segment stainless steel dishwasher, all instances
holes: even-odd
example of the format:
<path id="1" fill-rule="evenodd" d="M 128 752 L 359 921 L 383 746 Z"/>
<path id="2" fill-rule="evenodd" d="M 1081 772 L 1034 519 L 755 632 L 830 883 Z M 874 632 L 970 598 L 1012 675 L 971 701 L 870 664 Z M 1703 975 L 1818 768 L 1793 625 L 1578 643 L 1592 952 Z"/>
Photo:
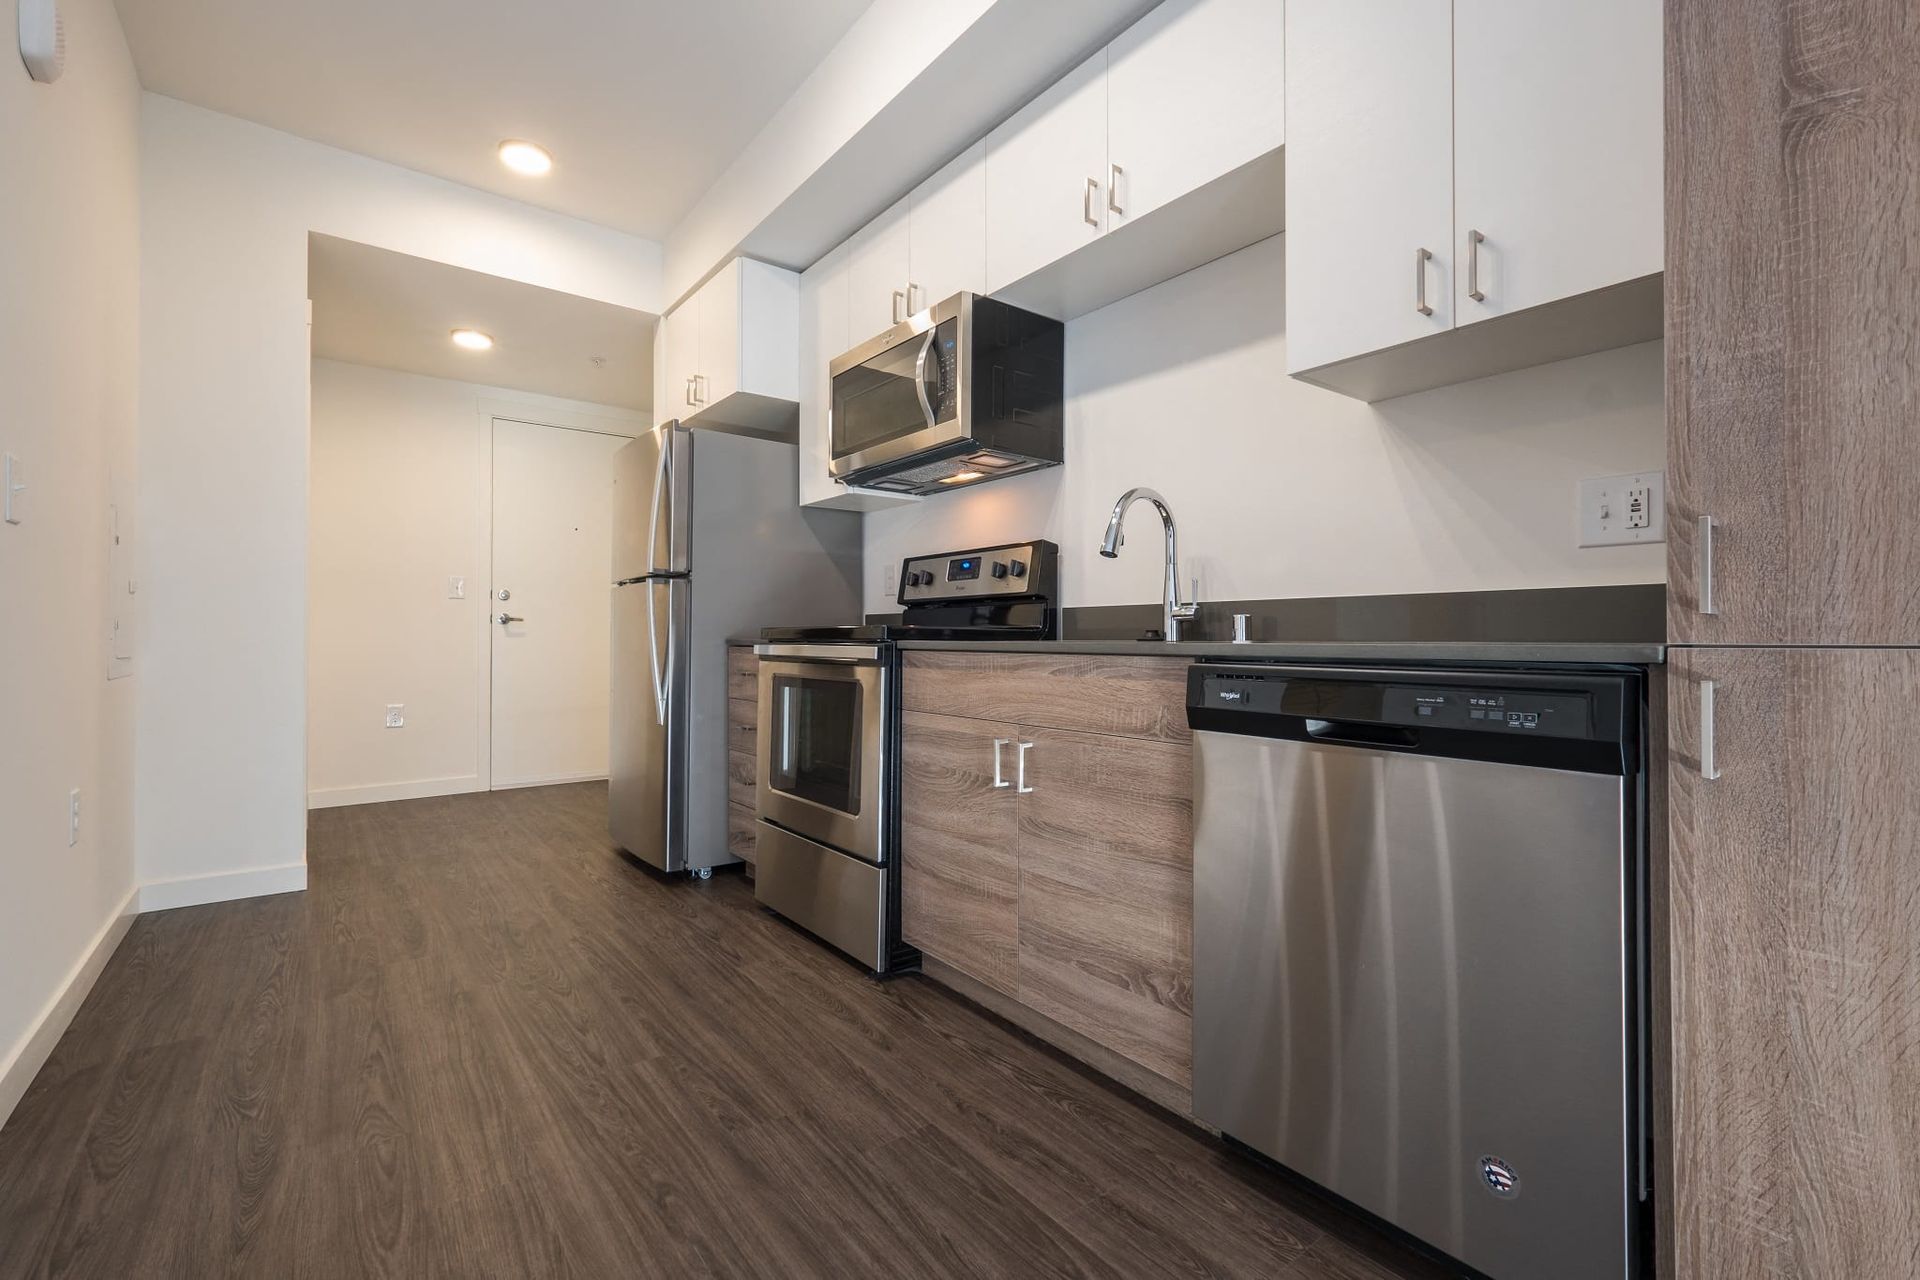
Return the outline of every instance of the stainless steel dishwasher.
<path id="1" fill-rule="evenodd" d="M 1201 1121 L 1495 1280 L 1579 1280 L 1650 1275 L 1646 1038 L 1642 676 L 1630 670 L 1380 670 L 1196 663 L 1189 677 L 1188 717 L 1195 733 L 1194 1111 Z"/>

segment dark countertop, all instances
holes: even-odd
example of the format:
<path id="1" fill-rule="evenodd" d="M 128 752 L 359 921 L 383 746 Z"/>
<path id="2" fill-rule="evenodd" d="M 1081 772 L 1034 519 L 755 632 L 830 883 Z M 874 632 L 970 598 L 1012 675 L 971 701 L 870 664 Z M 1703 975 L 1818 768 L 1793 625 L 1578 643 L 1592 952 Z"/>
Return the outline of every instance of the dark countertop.
<path id="1" fill-rule="evenodd" d="M 1665 645 L 1652 643 L 1341 641 L 1319 642 L 1272 642 L 1241 645 L 1215 641 L 1169 643 L 1153 641 L 1084 639 L 1052 641 L 900 641 L 902 650 L 929 651 L 1168 656 L 1239 659 L 1253 661 L 1290 660 L 1332 662 L 1438 662 L 1531 665 L 1547 663 L 1627 665 L 1657 665 L 1664 662 Z M 758 643 L 754 637 L 732 637 L 727 644 L 744 646 Z"/>
<path id="2" fill-rule="evenodd" d="M 899 647 L 904 650 L 1112 655 L 1160 655 L 1266 661 L 1285 660 L 1340 662 L 1441 662 L 1531 665 L 1546 663 L 1637 665 L 1652 665 L 1664 662 L 1665 645 L 1648 643 L 1571 643 L 1364 641 L 1234 643 L 1213 641 L 1177 642 L 1122 640 L 1064 640 L 1060 641 L 901 641 Z"/>

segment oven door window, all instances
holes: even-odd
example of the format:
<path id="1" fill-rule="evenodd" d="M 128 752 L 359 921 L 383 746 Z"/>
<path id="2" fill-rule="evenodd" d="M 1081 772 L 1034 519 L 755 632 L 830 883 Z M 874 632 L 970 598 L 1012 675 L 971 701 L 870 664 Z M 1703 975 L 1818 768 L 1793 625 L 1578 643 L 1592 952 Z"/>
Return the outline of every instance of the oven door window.
<path id="1" fill-rule="evenodd" d="M 862 761 L 862 686 L 852 681 L 783 675 L 773 678 L 777 733 L 769 756 L 769 784 L 778 791 L 851 816 L 860 814 Z"/>
<path id="2" fill-rule="evenodd" d="M 895 346 L 833 379 L 831 414 L 832 453 L 836 457 L 847 457 L 955 418 L 958 407 L 956 374 L 959 321 L 954 317 Z"/>

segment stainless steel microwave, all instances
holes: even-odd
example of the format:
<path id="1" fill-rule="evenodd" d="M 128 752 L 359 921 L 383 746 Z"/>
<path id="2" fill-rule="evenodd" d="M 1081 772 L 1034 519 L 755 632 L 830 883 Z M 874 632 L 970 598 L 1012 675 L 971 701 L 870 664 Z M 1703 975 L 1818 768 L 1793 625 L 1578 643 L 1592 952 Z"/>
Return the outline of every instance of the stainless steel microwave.
<path id="1" fill-rule="evenodd" d="M 1062 323 L 980 295 L 964 292 L 913 316 L 830 363 L 830 475 L 851 486 L 926 495 L 1061 463 L 1064 330 Z"/>

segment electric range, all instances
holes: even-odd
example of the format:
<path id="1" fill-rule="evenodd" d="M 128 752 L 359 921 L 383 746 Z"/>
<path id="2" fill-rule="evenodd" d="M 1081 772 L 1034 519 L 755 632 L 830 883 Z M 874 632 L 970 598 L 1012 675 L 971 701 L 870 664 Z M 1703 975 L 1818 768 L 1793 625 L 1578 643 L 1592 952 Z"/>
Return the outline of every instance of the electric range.
<path id="1" fill-rule="evenodd" d="M 757 900 L 882 975 L 917 965 L 918 953 L 901 941 L 899 926 L 899 847 L 900 667 L 896 642 L 903 640 L 1026 640 L 1058 638 L 1058 547 L 1043 540 L 907 558 L 902 565 L 897 596 L 899 619 L 834 627 L 766 628 L 759 644 L 755 888 Z"/>

